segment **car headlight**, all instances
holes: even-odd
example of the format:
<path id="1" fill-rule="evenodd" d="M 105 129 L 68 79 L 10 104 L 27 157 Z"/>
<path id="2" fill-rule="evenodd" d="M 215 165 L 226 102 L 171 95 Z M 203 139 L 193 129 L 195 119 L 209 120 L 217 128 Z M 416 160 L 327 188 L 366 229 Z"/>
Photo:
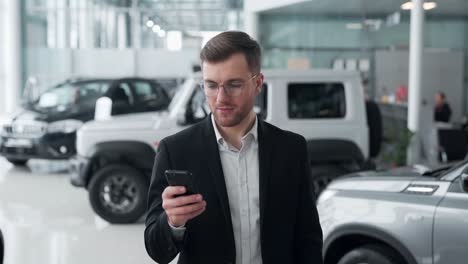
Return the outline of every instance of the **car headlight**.
<path id="1" fill-rule="evenodd" d="M 47 130 L 50 133 L 70 133 L 74 132 L 78 129 L 83 125 L 83 122 L 78 120 L 70 119 L 69 120 L 65 120 L 61 121 L 53 122 L 48 125 Z"/>

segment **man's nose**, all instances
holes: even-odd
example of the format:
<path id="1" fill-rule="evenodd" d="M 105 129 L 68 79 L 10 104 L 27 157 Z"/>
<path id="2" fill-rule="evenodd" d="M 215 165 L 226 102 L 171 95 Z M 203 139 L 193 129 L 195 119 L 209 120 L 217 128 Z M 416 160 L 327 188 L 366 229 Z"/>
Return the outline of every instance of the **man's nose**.
<path id="1" fill-rule="evenodd" d="M 217 101 L 219 102 L 223 102 L 229 99 L 229 97 L 226 92 L 224 85 L 220 85 L 218 88 Z"/>

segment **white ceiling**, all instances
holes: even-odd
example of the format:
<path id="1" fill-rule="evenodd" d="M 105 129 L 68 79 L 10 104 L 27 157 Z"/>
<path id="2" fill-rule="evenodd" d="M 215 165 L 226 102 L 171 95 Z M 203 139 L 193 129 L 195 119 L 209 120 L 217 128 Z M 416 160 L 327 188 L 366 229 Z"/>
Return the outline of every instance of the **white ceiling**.
<path id="1" fill-rule="evenodd" d="M 360 16 L 364 14 L 367 15 L 386 15 L 401 10 L 400 5 L 408 0 L 309 0 L 301 3 L 295 4 L 288 6 L 274 9 L 263 12 L 269 14 L 308 14 L 335 15 Z M 468 16 L 468 0 L 430 0 L 435 2 L 439 5 L 435 9 L 427 11 L 430 15 Z"/>

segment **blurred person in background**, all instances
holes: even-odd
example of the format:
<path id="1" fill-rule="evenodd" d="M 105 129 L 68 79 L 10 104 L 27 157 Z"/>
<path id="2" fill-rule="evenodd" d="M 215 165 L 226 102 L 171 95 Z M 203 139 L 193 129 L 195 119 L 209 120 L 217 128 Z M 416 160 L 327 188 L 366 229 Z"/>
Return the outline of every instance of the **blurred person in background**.
<path id="1" fill-rule="evenodd" d="M 447 123 L 451 121 L 450 120 L 452 112 L 450 105 L 446 101 L 446 95 L 442 92 L 440 91 L 436 93 L 435 98 L 434 120 L 436 122 L 443 122 Z"/>

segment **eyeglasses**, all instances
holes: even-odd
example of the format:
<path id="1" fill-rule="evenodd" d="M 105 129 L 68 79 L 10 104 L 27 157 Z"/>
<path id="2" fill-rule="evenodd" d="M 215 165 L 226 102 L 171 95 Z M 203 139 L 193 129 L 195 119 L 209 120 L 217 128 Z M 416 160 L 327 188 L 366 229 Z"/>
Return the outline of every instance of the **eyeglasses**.
<path id="1" fill-rule="evenodd" d="M 220 88 L 222 86 L 227 96 L 231 97 L 235 97 L 240 95 L 245 85 L 248 81 L 252 80 L 258 76 L 258 73 L 247 80 L 235 80 L 229 81 L 225 83 L 219 84 L 215 82 L 209 81 L 205 81 L 200 84 L 200 86 L 204 91 L 205 95 L 208 97 L 212 97 L 217 96 Z"/>

